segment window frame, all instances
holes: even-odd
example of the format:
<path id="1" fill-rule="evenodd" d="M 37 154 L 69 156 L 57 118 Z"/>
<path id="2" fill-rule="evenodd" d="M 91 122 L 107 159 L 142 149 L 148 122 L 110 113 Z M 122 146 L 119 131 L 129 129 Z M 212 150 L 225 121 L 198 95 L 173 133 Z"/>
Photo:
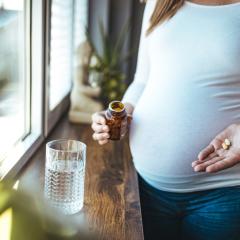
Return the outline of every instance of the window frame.
<path id="1" fill-rule="evenodd" d="M 4 159 L 3 163 L 0 167 L 4 169 L 0 173 L 0 181 L 4 179 L 12 179 L 16 177 L 24 166 L 31 158 L 39 148 L 43 144 L 50 133 L 64 113 L 69 109 L 70 103 L 70 91 L 54 109 L 50 112 L 49 101 L 49 83 L 50 79 L 49 76 L 50 52 L 51 6 L 52 0 L 26 0 L 29 5 L 28 11 L 30 11 L 29 15 L 30 25 L 29 33 L 30 39 L 29 56 L 30 64 L 29 75 L 30 97 L 31 101 L 28 107 L 30 114 L 30 133 L 24 137 L 22 141 L 14 147 L 10 154 Z M 86 22 L 89 26 L 89 17 Z M 88 4 L 88 17 L 90 8 Z M 74 28 L 74 23 L 72 27 Z"/>
<path id="2" fill-rule="evenodd" d="M 45 102 L 45 106 L 44 110 L 45 114 L 44 125 L 44 136 L 47 137 L 50 133 L 63 114 L 63 113 L 67 112 L 68 109 L 70 105 L 70 92 L 66 95 L 56 107 L 52 110 L 50 110 L 50 99 L 49 95 L 50 89 L 50 60 L 51 48 L 50 44 L 51 38 L 51 12 L 52 0 L 46 0 L 46 15 L 45 20 L 46 18 L 45 29 L 46 34 L 45 39 L 46 42 L 45 51 L 45 98 L 44 96 Z"/>
<path id="3" fill-rule="evenodd" d="M 26 88 L 30 86 L 30 103 L 26 101 L 27 110 L 30 114 L 30 119 L 26 120 L 30 122 L 30 132 L 20 141 L 13 146 L 11 151 L 3 161 L 1 165 L 1 171 L 0 180 L 7 178 L 11 178 L 15 177 L 20 170 L 31 157 L 41 144 L 44 139 L 42 132 L 43 120 L 42 122 L 43 113 L 42 109 L 43 95 L 43 78 L 42 71 L 43 73 L 42 65 L 42 51 L 44 50 L 43 33 L 43 12 L 44 6 L 43 1 L 33 0 L 25 0 L 27 5 L 26 10 L 25 17 L 27 24 L 25 35 L 26 36 L 26 44 L 29 44 L 25 60 L 29 62 L 24 66 L 26 71 L 27 66 L 26 76 Z M 37 111 L 41 118 L 34 117 Z M 36 104 L 41 109 L 40 112 L 35 108 Z M 32 17 L 34 12 L 34 18 Z M 24 91 L 28 94 L 28 91 Z"/>

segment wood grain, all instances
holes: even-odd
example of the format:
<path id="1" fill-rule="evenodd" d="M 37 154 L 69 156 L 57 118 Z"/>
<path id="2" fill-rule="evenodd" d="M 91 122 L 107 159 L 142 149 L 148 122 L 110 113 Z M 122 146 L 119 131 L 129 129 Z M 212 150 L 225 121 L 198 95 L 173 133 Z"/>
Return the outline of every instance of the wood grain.
<path id="1" fill-rule="evenodd" d="M 74 216 L 79 219 L 79 223 L 83 222 L 87 222 L 91 231 L 96 232 L 100 239 L 119 240 L 143 240 L 143 235 L 140 204 L 139 196 L 137 176 L 132 162 L 127 140 L 127 138 L 119 142 L 112 142 L 103 146 L 99 146 L 96 142 L 92 140 L 92 129 L 87 125 L 82 125 L 70 124 L 65 116 L 52 133 L 48 140 L 63 138 L 80 140 L 87 144 L 87 155 L 85 185 L 85 192 L 84 207 L 82 211 Z M 35 182 L 39 185 L 40 191 L 43 191 L 44 179 L 45 145 L 43 145 L 34 156 L 33 158 L 26 166 L 20 174 L 20 186 L 24 188 L 27 187 Z"/>

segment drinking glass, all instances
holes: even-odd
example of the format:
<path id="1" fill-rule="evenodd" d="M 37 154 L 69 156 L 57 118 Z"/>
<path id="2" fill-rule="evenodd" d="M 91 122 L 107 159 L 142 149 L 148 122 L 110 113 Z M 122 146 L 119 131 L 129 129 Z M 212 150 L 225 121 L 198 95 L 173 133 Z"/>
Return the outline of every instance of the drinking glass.
<path id="1" fill-rule="evenodd" d="M 85 173 L 86 151 L 86 145 L 80 141 L 72 140 L 67 140 L 63 139 L 61 140 L 55 140 L 47 143 L 46 148 L 46 154 L 45 177 L 45 185 L 44 190 L 45 198 L 49 201 L 51 205 L 60 210 L 65 214 L 73 214 L 78 212 L 82 209 L 83 205 L 84 195 L 84 179 Z"/>

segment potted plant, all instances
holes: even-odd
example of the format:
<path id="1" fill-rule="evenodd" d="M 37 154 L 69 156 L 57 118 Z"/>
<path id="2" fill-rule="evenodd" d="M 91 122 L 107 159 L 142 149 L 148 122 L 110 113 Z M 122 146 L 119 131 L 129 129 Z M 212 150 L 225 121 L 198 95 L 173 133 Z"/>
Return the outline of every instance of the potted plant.
<path id="1" fill-rule="evenodd" d="M 49 240 L 47 239 L 56 240 L 75 240 L 79 239 L 86 240 L 93 240 L 99 238 L 89 231 L 87 226 L 81 224 L 74 218 L 70 216 L 66 216 L 54 209 L 46 203 L 40 194 L 23 192 L 22 190 L 14 190 L 12 187 L 13 183 L 1 181 L 0 184 L 0 236 L 1 240 Z"/>
<path id="2" fill-rule="evenodd" d="M 100 29 L 102 50 L 100 54 L 97 50 L 95 46 L 88 33 L 87 32 L 87 37 L 93 51 L 91 59 L 89 66 L 90 76 L 90 83 L 99 86 L 101 90 L 100 98 L 106 108 L 108 103 L 114 100 L 120 100 L 122 97 L 126 89 L 126 85 L 125 81 L 126 77 L 124 73 L 121 69 L 122 64 L 130 59 L 132 52 L 126 53 L 128 54 L 123 54 L 123 49 L 126 39 L 126 35 L 129 31 L 129 25 L 127 22 L 122 28 L 116 41 L 115 42 L 111 41 L 109 34 L 107 34 L 104 28 L 102 23 L 98 24 Z"/>

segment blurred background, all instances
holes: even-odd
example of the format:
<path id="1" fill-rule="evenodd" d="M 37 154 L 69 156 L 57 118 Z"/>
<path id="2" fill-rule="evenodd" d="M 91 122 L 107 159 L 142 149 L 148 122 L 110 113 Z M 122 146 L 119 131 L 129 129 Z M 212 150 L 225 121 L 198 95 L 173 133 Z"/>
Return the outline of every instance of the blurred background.
<path id="1" fill-rule="evenodd" d="M 69 114 L 70 121 L 88 123 L 93 112 L 106 108 L 110 100 L 120 100 L 125 90 L 132 80 L 135 72 L 137 51 L 144 5 L 137 0 L 50 0 L 39 1 L 33 0 L 0 0 L 0 134 L 0 164 L 4 160 L 15 145 L 29 138 L 29 145 L 35 141 L 38 135 L 47 136 L 59 118 L 60 112 L 65 110 L 69 105 L 68 100 L 71 94 L 71 108 Z M 23 147 L 20 151 L 26 151 L 26 143 Z"/>
<path id="2" fill-rule="evenodd" d="M 137 0 L 0 0 L 0 179 L 13 178 L 47 138 L 62 116 L 67 116 L 70 122 L 77 124 L 90 124 L 92 113 L 105 109 L 111 100 L 120 100 L 128 85 L 132 82 L 135 70 L 144 4 Z M 0 209 L 7 205 L 3 194 L 4 188 L 0 188 Z"/>

